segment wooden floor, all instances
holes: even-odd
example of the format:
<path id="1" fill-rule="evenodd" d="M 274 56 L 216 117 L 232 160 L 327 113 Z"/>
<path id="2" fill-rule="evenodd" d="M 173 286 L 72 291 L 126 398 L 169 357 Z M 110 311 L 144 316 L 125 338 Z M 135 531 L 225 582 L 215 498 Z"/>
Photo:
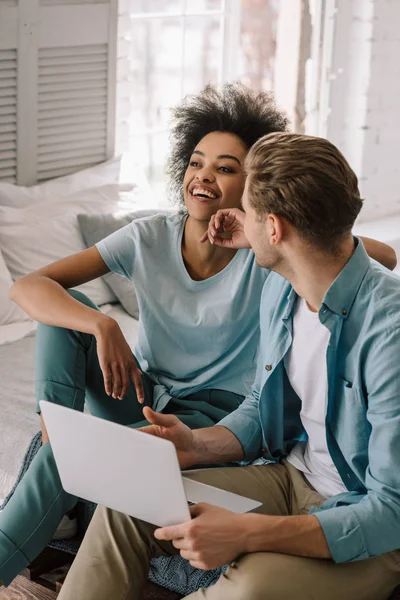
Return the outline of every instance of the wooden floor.
<path id="1" fill-rule="evenodd" d="M 58 594 L 56 592 L 49 590 L 42 586 L 30 581 L 24 577 L 18 576 L 10 587 L 6 588 L 0 588 L 0 600 L 55 600 Z"/>
<path id="2" fill-rule="evenodd" d="M 71 555 L 62 551 L 46 548 L 15 580 L 12 585 L 7 588 L 0 588 L 0 600 L 54 600 L 56 599 L 69 570 L 72 560 Z M 179 600 L 181 596 L 175 593 L 148 582 L 142 596 L 142 600 Z"/>
<path id="3" fill-rule="evenodd" d="M 0 588 L 0 600 L 55 600 L 59 594 L 29 580 L 24 577 L 18 576 L 11 586 L 6 589 L 4 588 Z M 168 591 L 157 586 L 149 583 L 144 594 L 143 600 L 178 600 L 181 596 Z"/>

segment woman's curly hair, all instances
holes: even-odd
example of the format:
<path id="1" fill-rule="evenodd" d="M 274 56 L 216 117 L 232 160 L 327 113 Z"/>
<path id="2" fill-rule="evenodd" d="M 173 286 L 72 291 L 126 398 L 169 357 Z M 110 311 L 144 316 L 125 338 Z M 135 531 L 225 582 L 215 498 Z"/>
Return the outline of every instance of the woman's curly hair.
<path id="1" fill-rule="evenodd" d="M 235 133 L 249 149 L 260 137 L 273 132 L 286 131 L 288 126 L 288 120 L 283 112 L 276 108 L 273 95 L 267 92 L 257 92 L 240 83 L 236 82 L 219 86 L 208 84 L 199 94 L 186 96 L 179 106 L 172 109 L 172 116 L 170 136 L 171 149 L 167 159 L 166 172 L 169 179 L 168 188 L 170 199 L 177 201 L 182 207 L 183 201 L 183 180 L 192 152 L 200 140 L 208 134 L 215 131 Z"/>

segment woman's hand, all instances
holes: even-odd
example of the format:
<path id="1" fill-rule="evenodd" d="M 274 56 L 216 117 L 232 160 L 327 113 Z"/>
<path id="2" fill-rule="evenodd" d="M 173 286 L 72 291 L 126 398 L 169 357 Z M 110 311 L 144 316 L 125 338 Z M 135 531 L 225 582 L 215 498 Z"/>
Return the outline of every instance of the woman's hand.
<path id="1" fill-rule="evenodd" d="M 177 452 L 179 463 L 182 469 L 196 464 L 196 447 L 195 438 L 191 429 L 184 424 L 174 415 L 158 413 L 146 406 L 143 410 L 144 417 L 152 424 L 141 428 L 140 431 L 165 439 L 174 443 Z"/>
<path id="2" fill-rule="evenodd" d="M 138 402 L 144 403 L 144 395 L 141 377 L 142 373 L 137 366 L 132 351 L 127 342 L 117 322 L 114 319 L 108 318 L 103 320 L 101 326 L 95 336 L 97 344 L 97 351 L 100 367 L 103 374 L 105 390 L 107 394 L 116 399 L 123 399 L 127 394 L 132 381 L 135 386 Z"/>
<path id="3" fill-rule="evenodd" d="M 250 245 L 244 233 L 244 229 L 245 213 L 238 209 L 221 209 L 214 215 L 210 219 L 208 230 L 199 241 L 203 243 L 208 239 L 211 244 L 233 249 L 246 248 L 250 248 Z M 229 237 L 225 237 L 224 234 L 229 234 Z"/>

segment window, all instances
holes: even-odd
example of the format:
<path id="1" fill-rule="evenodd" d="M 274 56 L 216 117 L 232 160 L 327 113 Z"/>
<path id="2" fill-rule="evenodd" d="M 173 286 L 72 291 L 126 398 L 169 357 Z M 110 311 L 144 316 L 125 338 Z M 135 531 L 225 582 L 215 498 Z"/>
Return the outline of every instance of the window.
<path id="1" fill-rule="evenodd" d="M 255 89 L 271 90 L 274 86 L 274 63 L 279 0 L 126 0 L 120 16 L 120 46 L 124 48 L 120 54 L 124 67 L 120 69 L 119 81 L 125 95 L 125 100 L 118 103 L 123 116 L 117 128 L 117 151 L 128 151 L 134 161 L 144 166 L 159 202 L 164 203 L 164 173 L 165 159 L 168 152 L 168 124 L 170 116 L 170 108 L 177 104 L 187 94 L 197 93 L 208 83 L 220 83 L 239 79 Z"/>

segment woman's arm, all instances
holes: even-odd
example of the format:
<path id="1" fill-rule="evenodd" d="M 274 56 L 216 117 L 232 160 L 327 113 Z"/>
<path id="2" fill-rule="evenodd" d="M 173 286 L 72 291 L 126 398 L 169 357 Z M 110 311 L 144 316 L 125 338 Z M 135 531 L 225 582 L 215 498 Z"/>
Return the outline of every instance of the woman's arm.
<path id="1" fill-rule="evenodd" d="M 207 232 L 202 237 L 200 241 L 203 243 L 208 239 L 210 243 L 215 245 L 233 248 L 241 248 L 250 247 L 244 233 L 244 225 L 245 213 L 238 209 L 221 209 L 211 218 Z M 390 270 L 394 270 L 397 264 L 397 257 L 393 248 L 386 244 L 370 238 L 359 236 L 363 243 L 366 250 L 370 257 L 374 259 Z M 220 236 L 221 233 L 227 233 L 232 233 L 229 239 Z"/>
<path id="2" fill-rule="evenodd" d="M 16 281 L 10 290 L 10 298 L 34 319 L 43 323 L 91 334 L 95 336 L 100 367 L 103 374 L 106 393 L 120 399 L 126 396 L 132 379 L 136 389 L 138 401 L 143 403 L 144 397 L 141 374 L 137 367 L 131 350 L 116 321 L 110 317 L 76 300 L 68 294 L 66 290 L 97 278 L 107 273 L 109 269 L 95 246 L 87 250 L 55 262 Z"/>
<path id="3" fill-rule="evenodd" d="M 109 270 L 97 249 L 95 246 L 86 250 L 55 262 L 23 277 L 14 283 L 10 291 L 10 298 L 15 302 L 33 319 L 49 325 L 53 325 L 92 334 L 96 334 L 101 326 L 111 320 L 107 316 L 81 303 L 70 296 L 66 290 L 80 285 L 106 274 Z"/>
<path id="4" fill-rule="evenodd" d="M 370 238 L 359 236 L 362 241 L 367 252 L 369 256 L 377 261 L 390 270 L 394 270 L 397 264 L 397 255 L 392 247 L 384 243 Z"/>

